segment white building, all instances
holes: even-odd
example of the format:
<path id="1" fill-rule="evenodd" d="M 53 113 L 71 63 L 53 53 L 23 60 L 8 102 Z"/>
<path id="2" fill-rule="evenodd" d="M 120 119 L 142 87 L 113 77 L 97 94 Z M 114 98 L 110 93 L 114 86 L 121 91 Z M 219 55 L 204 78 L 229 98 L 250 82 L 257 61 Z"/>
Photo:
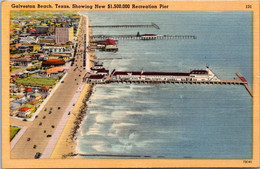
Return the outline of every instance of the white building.
<path id="1" fill-rule="evenodd" d="M 42 49 L 45 53 L 55 53 L 66 54 L 70 54 L 72 53 L 72 49 L 71 45 L 64 45 L 60 46 L 43 46 Z"/>
<path id="2" fill-rule="evenodd" d="M 37 38 L 34 36 L 28 36 L 26 37 L 20 37 L 20 43 L 23 44 L 29 44 L 38 43 L 38 38 Z"/>
<path id="3" fill-rule="evenodd" d="M 18 116 L 21 117 L 26 117 L 30 115 L 30 108 L 26 107 L 24 107 L 20 109 L 19 110 Z"/>
<path id="4" fill-rule="evenodd" d="M 208 68 L 205 70 L 193 70 L 190 72 L 130 72 L 114 71 L 112 74 L 113 77 L 117 79 L 131 79 L 150 80 L 165 80 L 184 81 L 220 81 L 218 77 Z"/>

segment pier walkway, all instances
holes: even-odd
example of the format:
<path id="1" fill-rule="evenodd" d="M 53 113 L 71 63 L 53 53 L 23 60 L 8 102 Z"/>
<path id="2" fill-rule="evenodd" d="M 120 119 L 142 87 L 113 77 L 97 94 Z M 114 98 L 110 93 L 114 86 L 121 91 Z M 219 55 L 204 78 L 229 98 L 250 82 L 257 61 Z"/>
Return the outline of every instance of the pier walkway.
<path id="1" fill-rule="evenodd" d="M 245 82 L 243 82 L 239 80 L 229 80 L 211 81 L 186 81 L 168 80 L 147 80 L 129 79 L 109 79 L 102 83 L 135 83 L 154 84 L 162 83 L 167 84 L 165 83 L 174 84 L 209 84 L 226 85 L 245 85 Z M 99 82 L 101 83 L 103 82 Z"/>
<path id="2" fill-rule="evenodd" d="M 92 82 L 90 83 L 97 84 L 105 84 L 114 83 L 139 84 L 178 84 L 203 85 L 203 84 L 208 85 L 243 85 L 251 96 L 252 97 L 253 97 L 253 93 L 250 88 L 249 89 L 248 83 L 244 77 L 239 73 L 237 71 L 236 75 L 239 77 L 235 79 L 219 80 L 207 80 L 203 81 L 185 80 L 180 80 L 166 79 L 168 80 L 162 79 L 158 79 L 154 80 L 148 79 L 133 79 L 129 78 L 123 79 L 117 79 L 110 76 L 106 76 L 108 77 L 103 81 L 96 82 Z"/>
<path id="3" fill-rule="evenodd" d="M 141 36 L 133 35 L 94 35 L 90 37 L 93 38 L 97 40 L 112 39 L 129 39 L 138 40 L 143 38 Z M 154 39 L 197 39 L 197 36 L 193 35 L 156 35 L 158 36 Z"/>
<path id="4" fill-rule="evenodd" d="M 160 28 L 157 24 L 153 23 L 149 24 L 151 25 L 92 25 L 88 27 L 93 28 L 147 28 L 151 27 L 156 29 L 160 29 Z"/>

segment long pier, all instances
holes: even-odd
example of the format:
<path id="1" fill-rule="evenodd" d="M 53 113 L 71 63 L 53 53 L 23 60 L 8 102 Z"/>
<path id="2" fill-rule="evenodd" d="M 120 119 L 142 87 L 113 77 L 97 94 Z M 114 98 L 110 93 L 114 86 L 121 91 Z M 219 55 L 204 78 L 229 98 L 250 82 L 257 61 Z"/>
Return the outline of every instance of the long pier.
<path id="1" fill-rule="evenodd" d="M 97 40 L 112 39 L 131 39 L 136 40 L 134 39 L 138 40 L 142 38 L 141 36 L 133 35 L 92 35 L 91 38 L 93 38 Z M 193 35 L 156 35 L 158 36 L 154 39 L 197 39 L 197 36 Z"/>
<path id="2" fill-rule="evenodd" d="M 93 84 L 105 84 L 114 83 L 139 84 L 178 84 L 203 85 L 243 85 L 246 89 L 250 95 L 252 97 L 253 97 L 253 93 L 249 87 L 248 83 L 244 77 L 238 72 L 235 74 L 239 77 L 235 79 L 219 80 L 212 80 L 202 81 L 184 80 L 180 80 L 166 79 L 168 80 L 160 79 L 153 80 L 149 79 L 119 79 L 113 78 L 110 76 L 107 77 L 104 81 L 96 82 L 90 82 Z"/>
<path id="3" fill-rule="evenodd" d="M 245 82 L 243 82 L 239 80 L 229 80 L 211 81 L 186 81 L 168 80 L 148 80 L 130 79 L 107 79 L 106 81 L 102 82 L 95 82 L 96 84 L 113 83 L 127 83 L 132 84 L 130 83 L 142 84 L 140 83 L 147 84 L 157 84 L 162 83 L 167 84 L 165 83 L 172 84 L 205 84 L 222 85 L 245 85 Z"/>
<path id="4" fill-rule="evenodd" d="M 138 25 L 94 25 L 88 26 L 91 28 L 147 28 L 151 27 L 156 29 L 160 29 L 160 28 L 157 24 L 153 23 L 149 24 L 151 25 L 140 25 L 142 24 Z"/>

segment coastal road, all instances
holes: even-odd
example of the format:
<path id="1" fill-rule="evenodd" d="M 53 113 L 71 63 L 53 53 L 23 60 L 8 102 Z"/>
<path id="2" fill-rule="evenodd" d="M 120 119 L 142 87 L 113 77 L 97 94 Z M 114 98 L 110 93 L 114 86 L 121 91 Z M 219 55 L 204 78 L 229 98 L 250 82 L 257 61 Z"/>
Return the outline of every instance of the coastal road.
<path id="1" fill-rule="evenodd" d="M 11 151 L 11 158 L 34 158 L 36 152 L 42 153 L 45 149 L 51 137 L 47 136 L 52 136 L 64 113 L 70 113 L 65 111 L 66 110 L 81 82 L 83 77 L 84 77 L 85 71 L 83 68 L 84 44 L 84 35 L 86 31 L 86 23 L 83 18 L 82 21 L 83 21 L 78 30 L 79 31 L 78 38 L 78 48 L 75 57 L 75 61 L 73 65 L 69 71 L 64 81 L 58 88 L 47 103 L 34 121 L 29 124 L 27 129 L 18 141 Z"/>

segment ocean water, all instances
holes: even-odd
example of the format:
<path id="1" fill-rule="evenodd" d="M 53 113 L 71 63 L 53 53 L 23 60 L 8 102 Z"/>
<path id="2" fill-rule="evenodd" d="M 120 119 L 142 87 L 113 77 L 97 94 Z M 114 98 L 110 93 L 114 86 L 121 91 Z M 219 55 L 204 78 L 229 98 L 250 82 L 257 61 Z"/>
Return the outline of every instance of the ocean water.
<path id="1" fill-rule="evenodd" d="M 106 85 L 96 85 L 94 92 L 90 100 L 86 118 L 82 123 L 78 136 L 77 150 L 82 153 L 105 156 L 91 156 L 86 158 L 107 158 L 107 154 L 128 156 L 135 155 L 145 158 L 228 158 L 232 159 L 241 158 L 251 158 L 252 151 L 252 99 L 243 86 L 223 85 L 186 85 L 160 84 L 156 85 L 140 84 L 108 84 Z M 137 11 L 133 12 L 117 11 L 115 12 L 81 12 L 89 16 L 92 25 L 133 24 L 145 24 L 156 23 L 161 29 L 149 28 L 93 28 L 93 34 L 116 35 L 120 34 L 153 33 L 160 35 L 196 35 L 198 39 L 155 40 L 151 41 L 131 40 L 118 40 L 119 51 L 114 53 L 95 51 L 96 55 L 111 72 L 114 68 L 120 70 L 168 71 L 187 72 L 193 69 L 203 69 L 207 64 L 220 79 L 233 79 L 239 71 L 248 81 L 251 86 L 252 59 L 251 12 L 184 12 L 178 11 L 161 12 Z"/>

